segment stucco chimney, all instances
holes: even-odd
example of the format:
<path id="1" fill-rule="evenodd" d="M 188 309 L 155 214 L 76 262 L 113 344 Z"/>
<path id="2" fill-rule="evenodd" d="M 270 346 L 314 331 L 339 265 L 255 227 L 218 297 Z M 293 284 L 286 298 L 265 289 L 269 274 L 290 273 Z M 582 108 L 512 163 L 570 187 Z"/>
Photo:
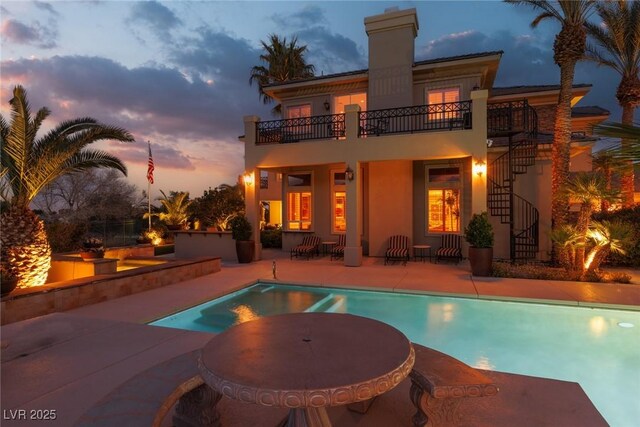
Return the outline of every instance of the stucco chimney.
<path id="1" fill-rule="evenodd" d="M 397 8 L 389 8 L 385 13 L 365 18 L 364 22 L 368 37 L 369 59 L 369 79 L 368 110 L 406 106 L 413 104 L 412 83 L 412 69 L 414 61 L 414 42 L 419 26 L 415 8 L 404 10 L 397 10 Z"/>

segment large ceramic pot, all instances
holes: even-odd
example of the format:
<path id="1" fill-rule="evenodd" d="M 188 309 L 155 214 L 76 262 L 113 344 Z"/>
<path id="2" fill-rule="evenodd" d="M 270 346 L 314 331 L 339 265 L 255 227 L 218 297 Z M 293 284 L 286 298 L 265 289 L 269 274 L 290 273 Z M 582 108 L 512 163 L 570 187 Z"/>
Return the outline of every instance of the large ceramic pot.
<path id="1" fill-rule="evenodd" d="M 1 296 L 3 297 L 6 295 L 10 294 L 17 286 L 18 282 L 18 278 L 13 276 L 10 278 L 4 278 L 1 282 Z"/>
<path id="2" fill-rule="evenodd" d="M 255 252 L 255 243 L 253 240 L 241 241 L 236 240 L 236 250 L 239 263 L 249 263 L 253 260 Z"/>
<path id="3" fill-rule="evenodd" d="M 478 248 L 473 246 L 469 248 L 469 259 L 471 267 L 472 273 L 475 276 L 492 276 L 492 270 L 493 248 Z"/>
<path id="4" fill-rule="evenodd" d="M 104 258 L 104 251 L 81 251 L 80 255 L 84 261 L 89 260 Z"/>

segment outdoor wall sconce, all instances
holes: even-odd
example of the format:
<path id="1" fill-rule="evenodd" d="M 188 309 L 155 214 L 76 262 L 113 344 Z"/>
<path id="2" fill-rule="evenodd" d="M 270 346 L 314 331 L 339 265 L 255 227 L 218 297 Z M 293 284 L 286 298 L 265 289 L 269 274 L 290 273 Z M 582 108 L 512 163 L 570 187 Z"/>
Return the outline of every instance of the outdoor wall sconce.
<path id="1" fill-rule="evenodd" d="M 324 104 L 323 104 L 326 111 L 329 111 L 330 109 L 330 104 L 328 100 L 325 100 Z"/>
<path id="2" fill-rule="evenodd" d="M 354 177 L 354 172 L 350 167 L 348 164 L 347 167 L 345 171 L 345 176 L 349 181 L 353 181 Z"/>
<path id="3" fill-rule="evenodd" d="M 478 177 L 482 177 L 482 175 L 486 173 L 487 169 L 487 167 L 486 163 L 482 160 L 476 160 L 473 167 L 473 171 Z"/>
<path id="4" fill-rule="evenodd" d="M 471 89 L 475 91 L 480 89 L 480 88 L 477 84 Z"/>
<path id="5" fill-rule="evenodd" d="M 251 173 L 248 172 L 243 175 L 243 181 L 245 185 L 249 186 L 253 185 L 254 181 L 254 178 L 252 173 Z"/>

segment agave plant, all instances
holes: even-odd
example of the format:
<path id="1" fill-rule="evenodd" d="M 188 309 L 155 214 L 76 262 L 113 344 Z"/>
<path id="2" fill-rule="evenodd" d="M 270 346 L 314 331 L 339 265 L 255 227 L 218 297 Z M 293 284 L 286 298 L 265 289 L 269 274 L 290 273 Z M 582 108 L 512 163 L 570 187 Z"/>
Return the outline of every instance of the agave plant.
<path id="1" fill-rule="evenodd" d="M 51 250 L 42 221 L 29 209 L 29 204 L 44 187 L 66 174 L 96 168 L 114 168 L 126 175 L 126 167 L 119 159 L 103 151 L 87 149 L 88 144 L 101 140 L 134 141 L 132 135 L 124 129 L 103 124 L 92 118 L 79 118 L 62 122 L 41 138 L 35 138 L 43 122 L 51 113 L 47 108 L 42 108 L 32 117 L 26 92 L 22 86 L 15 86 L 12 98 L 9 102 L 12 110 L 10 124 L 0 114 L 0 129 L 2 198 L 8 202 L 9 208 L 4 210 L 0 216 L 2 231 L 0 236 L 1 248 L 0 257 L 5 268 L 18 278 L 18 287 L 40 286 L 45 283 L 50 263 Z"/>

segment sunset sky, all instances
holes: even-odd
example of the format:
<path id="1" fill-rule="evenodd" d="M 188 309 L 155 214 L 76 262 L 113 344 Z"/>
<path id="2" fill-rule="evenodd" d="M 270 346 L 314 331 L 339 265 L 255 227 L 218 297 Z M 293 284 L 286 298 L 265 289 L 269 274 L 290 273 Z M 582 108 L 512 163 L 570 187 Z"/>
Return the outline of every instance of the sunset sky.
<path id="1" fill-rule="evenodd" d="M 155 166 L 155 183 L 152 187 L 152 197 L 173 190 L 190 191 L 195 198 L 208 188 L 234 181 L 243 171 L 243 147 L 237 138 L 244 133 L 242 117 L 249 114 L 271 119 L 270 108 L 259 101 L 256 86 L 249 86 L 250 67 L 259 64 L 260 44 L 271 32 L 288 37 L 295 36 L 308 47 L 307 61 L 315 65 L 317 75 L 367 68 L 367 41 L 363 21 L 366 16 L 382 13 L 387 7 L 417 8 L 420 28 L 416 44 L 416 60 L 503 49 L 504 53 L 495 85 L 558 84 L 559 70 L 553 62 L 552 41 L 560 27 L 549 21 L 532 30 L 528 25 L 536 15 L 529 9 L 492 1 L 347 2 L 337 1 L 314 2 L 140 1 L 74 1 L 28 2 L 3 0 L 0 7 L 1 62 L 0 77 L 0 110 L 7 119 L 12 87 L 20 83 L 27 89 L 33 112 L 44 105 L 53 111 L 45 125 L 52 125 L 64 119 L 87 116 L 131 130 L 137 141 L 132 144 L 109 142 L 96 144 L 123 159 L 129 170 L 129 181 L 146 190 L 147 141 L 151 141 Z M 615 72 L 585 62 L 577 67 L 575 83 L 593 83 L 592 92 L 578 105 L 598 105 L 611 111 L 613 119 L 620 120 L 620 110 L 614 97 L 619 78 Z"/>

